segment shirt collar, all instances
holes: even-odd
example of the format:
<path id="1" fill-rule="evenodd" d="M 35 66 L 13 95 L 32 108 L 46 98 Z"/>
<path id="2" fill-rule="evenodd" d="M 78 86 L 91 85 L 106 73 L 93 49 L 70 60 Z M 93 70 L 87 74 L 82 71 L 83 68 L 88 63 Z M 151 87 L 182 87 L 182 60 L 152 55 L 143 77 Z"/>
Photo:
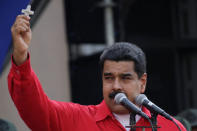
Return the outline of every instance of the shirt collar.
<path id="1" fill-rule="evenodd" d="M 109 116 L 110 117 L 112 117 L 112 119 L 116 119 L 115 118 L 110 110 L 107 105 L 105 101 L 103 100 L 98 106 L 97 104 L 97 109 L 96 113 L 95 118 L 96 121 L 100 121 L 103 120 Z M 150 117 L 151 117 L 150 111 L 146 108 L 143 106 L 142 107 L 142 111 Z"/>
<path id="2" fill-rule="evenodd" d="M 142 111 L 150 118 L 151 117 L 151 113 L 150 112 L 146 107 L 142 106 Z"/>
<path id="3" fill-rule="evenodd" d="M 98 106 L 97 104 L 97 109 L 96 113 L 95 118 L 96 121 L 100 121 L 103 120 L 109 116 L 109 117 L 113 117 L 113 116 L 105 101 L 103 100 Z"/>

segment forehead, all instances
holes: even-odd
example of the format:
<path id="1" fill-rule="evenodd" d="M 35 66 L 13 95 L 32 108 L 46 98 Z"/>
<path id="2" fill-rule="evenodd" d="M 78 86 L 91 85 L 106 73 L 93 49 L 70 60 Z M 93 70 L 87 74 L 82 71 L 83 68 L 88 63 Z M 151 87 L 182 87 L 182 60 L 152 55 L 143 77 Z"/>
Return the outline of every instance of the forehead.
<path id="1" fill-rule="evenodd" d="M 104 63 L 103 73 L 104 72 L 117 73 L 121 73 L 134 72 L 134 62 L 132 61 L 118 61 L 106 60 Z"/>

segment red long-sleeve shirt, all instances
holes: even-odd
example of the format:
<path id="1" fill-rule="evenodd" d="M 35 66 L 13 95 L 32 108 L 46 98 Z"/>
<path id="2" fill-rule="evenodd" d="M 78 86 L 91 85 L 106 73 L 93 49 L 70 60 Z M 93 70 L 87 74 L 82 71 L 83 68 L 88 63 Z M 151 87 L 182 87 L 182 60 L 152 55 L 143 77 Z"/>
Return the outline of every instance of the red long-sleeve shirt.
<path id="1" fill-rule="evenodd" d="M 51 100 L 46 96 L 36 75 L 32 69 L 30 65 L 30 58 L 25 63 L 17 67 L 12 60 L 12 66 L 10 72 L 8 76 L 8 85 L 10 94 L 14 102 L 21 117 L 25 122 L 31 130 L 36 131 L 125 131 L 125 129 L 115 118 L 112 114 L 105 102 L 106 101 L 102 101 L 100 105 L 92 105 L 86 106 L 73 103 L 65 102 L 60 102 Z M 175 124 L 170 121 L 159 115 L 157 119 L 159 128 L 158 131 L 179 131 Z M 149 122 L 142 118 L 137 122 L 136 126 L 150 126 Z M 143 106 L 143 111 L 150 117 L 150 112 L 145 108 Z M 178 124 L 181 127 L 182 131 L 186 131 L 184 127 L 177 121 L 175 120 Z M 151 131 L 151 127 L 145 130 L 147 131 Z M 137 128 L 136 131 L 140 131 L 143 129 Z"/>

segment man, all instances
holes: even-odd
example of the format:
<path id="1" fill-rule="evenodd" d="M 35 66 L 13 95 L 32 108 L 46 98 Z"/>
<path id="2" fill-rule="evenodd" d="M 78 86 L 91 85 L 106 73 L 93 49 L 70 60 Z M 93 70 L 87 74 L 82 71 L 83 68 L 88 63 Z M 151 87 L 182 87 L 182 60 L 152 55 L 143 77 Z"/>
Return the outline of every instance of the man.
<path id="1" fill-rule="evenodd" d="M 6 120 L 0 118 L 0 131 L 17 131 L 17 130 L 14 124 Z"/>
<path id="2" fill-rule="evenodd" d="M 146 69 L 146 64 L 145 55 L 140 48 L 132 44 L 123 42 L 115 44 L 104 51 L 100 58 L 100 62 L 102 70 L 103 86 L 103 94 L 104 100 L 98 105 L 93 105 L 85 106 L 73 103 L 61 102 L 50 100 L 43 91 L 40 83 L 33 70 L 30 65 L 30 56 L 28 52 L 28 48 L 31 40 L 31 30 L 29 26 L 29 17 L 23 15 L 19 15 L 11 29 L 13 39 L 14 47 L 12 59 L 12 66 L 8 78 L 9 91 L 14 102 L 23 120 L 24 120 L 31 130 L 36 131 L 76 131 L 80 130 L 85 131 L 122 131 L 129 130 L 128 125 L 129 127 L 129 111 L 124 107 L 115 103 L 114 100 L 114 96 L 119 92 L 125 93 L 129 100 L 133 102 L 136 96 L 145 92 L 147 78 Z M 158 131 L 174 131 L 178 130 L 175 124 L 159 115 L 157 120 L 159 128 Z M 151 130 L 149 121 L 137 115 L 136 118 L 136 126 L 146 126 L 147 131 Z M 145 107 L 141 107 L 144 112 L 150 117 L 150 113 Z M 183 131 L 185 131 L 185 129 L 179 122 L 175 120 Z M 141 128 L 137 128 L 136 131 L 141 131 Z"/>
<path id="3" fill-rule="evenodd" d="M 178 116 L 179 116 L 186 119 L 190 124 L 192 129 L 192 131 L 197 131 L 197 109 L 193 108 L 191 108 L 186 110 L 185 110 L 179 113 L 178 112 Z"/>
<path id="4" fill-rule="evenodd" d="M 191 125 L 189 122 L 189 121 L 182 117 L 177 115 L 178 116 L 174 116 L 175 119 L 181 122 L 181 124 L 185 127 L 187 131 L 192 131 L 191 128 L 192 130 Z"/>

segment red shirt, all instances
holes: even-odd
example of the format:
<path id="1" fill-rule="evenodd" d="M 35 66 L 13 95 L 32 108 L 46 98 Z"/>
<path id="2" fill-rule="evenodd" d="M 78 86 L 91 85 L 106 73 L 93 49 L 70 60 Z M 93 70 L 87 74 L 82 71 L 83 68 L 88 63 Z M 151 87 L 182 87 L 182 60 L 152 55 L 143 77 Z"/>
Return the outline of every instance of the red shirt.
<path id="1" fill-rule="evenodd" d="M 126 131 L 124 127 L 118 122 L 112 114 L 105 102 L 106 101 L 102 101 L 100 105 L 92 105 L 86 106 L 78 104 L 66 102 L 60 102 L 51 100 L 46 96 L 36 75 L 32 69 L 30 65 L 30 58 L 23 65 L 17 66 L 12 62 L 12 66 L 10 72 L 8 76 L 8 85 L 10 94 L 14 102 L 21 117 L 25 122 L 31 130 L 36 131 Z M 158 131 L 179 131 L 175 124 L 170 121 L 159 115 L 158 115 L 157 119 L 159 128 Z M 150 126 L 148 121 L 142 118 L 141 117 L 135 126 Z M 150 112 L 145 108 L 143 106 L 143 111 L 150 117 Z M 181 127 L 182 131 L 187 131 L 177 120 L 175 120 L 178 124 Z M 151 127 L 145 130 L 147 131 L 151 131 Z M 137 128 L 136 131 L 140 131 L 143 129 Z"/>

